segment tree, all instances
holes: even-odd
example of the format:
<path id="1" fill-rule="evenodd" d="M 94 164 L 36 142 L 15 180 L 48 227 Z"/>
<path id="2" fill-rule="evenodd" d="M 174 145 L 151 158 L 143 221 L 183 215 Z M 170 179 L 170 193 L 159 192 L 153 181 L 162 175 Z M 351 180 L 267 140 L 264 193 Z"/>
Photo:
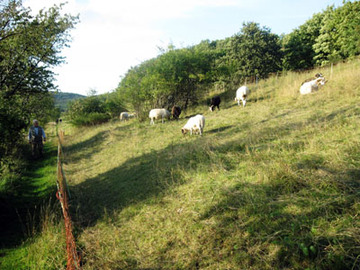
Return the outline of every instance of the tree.
<path id="1" fill-rule="evenodd" d="M 360 2 L 356 1 L 357 2 L 344 2 L 344 5 L 335 9 L 334 6 L 330 6 L 324 13 L 324 17 L 320 32 L 313 47 L 316 54 L 314 58 L 317 65 L 325 65 L 329 63 L 355 56 L 360 53 Z"/>
<path id="2" fill-rule="evenodd" d="M 12 150 L 21 139 L 21 132 L 29 123 L 30 117 L 43 117 L 51 106 L 49 90 L 57 88 L 53 85 L 54 75 L 50 68 L 59 64 L 64 60 L 60 55 L 61 50 L 69 43 L 69 30 L 73 28 L 78 18 L 68 15 L 61 15 L 62 5 L 52 7 L 47 11 L 41 10 L 37 16 L 32 16 L 29 9 L 24 8 L 21 1 L 11 0 L 0 0 L 0 135 L 1 139 L 0 146 L 0 159 L 12 152 Z"/>
<path id="3" fill-rule="evenodd" d="M 136 67 L 131 68 L 119 84 L 117 91 L 122 98 L 136 110 L 140 118 L 144 118 L 149 109 L 159 107 L 171 108 L 175 103 L 185 109 L 192 103 L 196 103 L 204 92 L 208 83 L 210 83 L 212 78 L 211 73 L 214 61 L 211 53 L 208 49 L 196 47 L 177 49 L 171 47 L 161 55 L 156 58 L 146 61 Z"/>
<path id="4" fill-rule="evenodd" d="M 315 62 L 314 58 L 316 54 L 313 47 L 316 41 L 316 39 L 319 35 L 324 15 L 324 13 L 316 13 L 312 18 L 307 21 L 302 25 L 289 34 L 284 37 L 282 41 L 283 51 L 283 68 L 286 70 L 295 70 L 306 69 L 310 68 L 314 66 Z"/>
<path id="5" fill-rule="evenodd" d="M 271 72 L 275 72 L 281 69 L 281 60 L 282 56 L 281 51 L 279 36 L 271 33 L 267 27 L 260 28 L 258 24 L 253 22 L 243 24 L 242 30 L 230 40 L 230 52 L 227 56 L 229 59 L 230 64 L 235 71 L 232 75 L 234 84 L 236 84 L 248 77 L 253 77 L 257 76 L 260 78 L 266 78 Z"/>

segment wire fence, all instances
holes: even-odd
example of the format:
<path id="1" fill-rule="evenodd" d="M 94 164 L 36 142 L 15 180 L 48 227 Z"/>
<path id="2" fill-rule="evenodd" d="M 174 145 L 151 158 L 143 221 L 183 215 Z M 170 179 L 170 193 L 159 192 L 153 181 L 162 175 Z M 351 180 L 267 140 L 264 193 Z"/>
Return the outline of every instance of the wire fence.
<path id="1" fill-rule="evenodd" d="M 75 239 L 72 232 L 72 223 L 69 210 L 69 200 L 71 197 L 62 165 L 63 153 L 62 149 L 62 145 L 64 138 L 64 130 L 57 130 L 58 140 L 57 170 L 57 186 L 58 190 L 56 195 L 60 202 L 64 218 L 66 238 L 67 261 L 67 265 L 66 270 L 72 270 L 81 269 L 80 262 L 81 258 L 78 254 L 76 246 Z"/>

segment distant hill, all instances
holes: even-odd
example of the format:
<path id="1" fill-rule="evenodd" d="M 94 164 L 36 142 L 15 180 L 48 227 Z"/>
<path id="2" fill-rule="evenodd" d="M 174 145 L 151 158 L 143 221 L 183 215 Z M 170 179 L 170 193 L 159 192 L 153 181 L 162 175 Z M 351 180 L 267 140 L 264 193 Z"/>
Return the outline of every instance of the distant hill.
<path id="1" fill-rule="evenodd" d="M 84 98 L 86 97 L 84 96 L 79 94 L 71 93 L 67 93 L 59 92 L 54 94 L 55 100 L 55 107 L 57 107 L 61 109 L 61 111 L 65 111 L 69 102 L 75 99 Z"/>

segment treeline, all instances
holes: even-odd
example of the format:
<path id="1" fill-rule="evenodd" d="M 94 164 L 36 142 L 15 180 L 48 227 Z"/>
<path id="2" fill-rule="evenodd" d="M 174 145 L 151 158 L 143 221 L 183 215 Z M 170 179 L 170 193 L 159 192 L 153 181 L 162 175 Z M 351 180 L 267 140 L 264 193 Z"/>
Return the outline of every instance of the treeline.
<path id="1" fill-rule="evenodd" d="M 175 104 L 180 106 L 184 109 L 204 102 L 211 92 L 221 92 L 237 89 L 241 84 L 254 82 L 257 80 L 266 78 L 270 75 L 286 71 L 298 71 L 325 65 L 353 57 L 360 53 L 360 1 L 352 2 L 348 1 L 338 8 L 330 6 L 323 11 L 314 15 L 302 25 L 289 34 L 280 36 L 271 32 L 269 28 L 261 26 L 254 22 L 244 23 L 240 31 L 231 37 L 221 40 L 212 41 L 206 40 L 194 46 L 178 49 L 171 45 L 165 49 L 160 49 L 160 55 L 129 69 L 120 82 L 115 92 L 101 96 L 75 101 L 69 106 L 68 115 L 76 125 L 100 123 L 118 115 L 122 110 L 136 111 L 140 119 L 146 119 L 149 110 L 156 107 L 164 107 L 169 109 Z"/>
<path id="2" fill-rule="evenodd" d="M 73 100 L 68 103 L 68 108 L 66 112 L 66 116 L 74 125 L 78 126 L 100 124 L 106 122 L 115 117 L 119 116 L 120 112 L 124 111 L 125 109 L 121 100 L 116 93 L 110 93 L 97 96 L 94 90 L 88 97 L 80 99 Z"/>
<path id="3" fill-rule="evenodd" d="M 21 168 L 17 163 L 23 154 L 22 147 L 24 140 L 24 133 L 30 125 L 32 119 L 37 118 L 43 123 L 51 118 L 54 111 L 54 100 L 49 91 L 56 89 L 54 83 L 54 75 L 50 68 L 64 61 L 60 54 L 61 50 L 69 41 L 69 30 L 73 28 L 77 18 L 67 15 L 61 15 L 62 6 L 55 6 L 46 11 L 42 10 L 35 16 L 31 15 L 30 9 L 24 8 L 21 1 L 11 0 L 0 0 L 0 139 L 0 194 L 7 177 Z"/>
<path id="4" fill-rule="evenodd" d="M 129 109 L 137 111 L 139 116 L 145 117 L 150 108 L 159 107 L 170 107 L 175 104 L 185 109 L 189 106 L 199 103 L 208 95 L 209 91 L 219 91 L 234 90 L 242 84 L 265 78 L 272 74 L 280 71 L 309 69 L 315 66 L 322 66 L 358 55 L 360 51 L 360 1 L 352 2 L 348 1 L 338 8 L 331 6 L 321 12 L 316 14 L 302 25 L 289 34 L 281 36 L 271 33 L 270 29 L 253 22 L 243 24 L 240 32 L 231 37 L 222 40 L 212 41 L 206 40 L 195 46 L 179 49 L 170 46 L 157 57 L 144 62 L 137 66 L 130 68 L 120 82 L 116 90 L 116 94 Z"/>

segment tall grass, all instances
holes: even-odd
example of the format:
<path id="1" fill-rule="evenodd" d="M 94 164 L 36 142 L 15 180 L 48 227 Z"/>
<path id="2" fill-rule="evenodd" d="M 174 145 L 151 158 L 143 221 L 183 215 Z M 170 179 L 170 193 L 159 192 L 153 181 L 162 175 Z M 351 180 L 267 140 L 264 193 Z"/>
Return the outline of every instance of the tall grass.
<path id="1" fill-rule="evenodd" d="M 252 90 L 247 107 L 236 107 L 231 92 L 223 94 L 222 110 L 210 113 L 205 105 L 191 110 L 187 114 L 202 112 L 207 117 L 204 137 L 182 137 L 180 130 L 186 119 L 153 125 L 132 121 L 125 123 L 114 122 L 94 128 L 75 130 L 66 139 L 66 171 L 74 193 L 73 210 L 79 231 L 78 240 L 83 249 L 85 269 L 329 269 L 359 269 L 360 261 L 359 201 L 360 155 L 359 64 L 359 60 L 335 66 L 331 80 L 315 94 L 299 97 L 298 90 L 302 81 L 317 71 L 302 74 L 289 72 L 286 77 L 272 78 L 250 86 Z M 322 73 L 329 79 L 330 69 L 321 69 Z"/>
<path id="2" fill-rule="evenodd" d="M 93 127 L 74 128 L 64 123 L 65 135 L 65 170 L 72 194 L 71 206 L 78 244 L 82 250 L 84 269 L 360 269 L 360 224 L 358 216 L 360 208 L 360 140 L 360 96 L 360 60 L 334 66 L 332 77 L 328 67 L 320 70 L 330 81 L 315 94 L 299 96 L 299 84 L 318 70 L 301 73 L 290 73 L 282 77 L 273 77 L 250 86 L 251 92 L 246 108 L 238 107 L 233 100 L 236 89 L 221 94 L 223 100 L 220 111 L 210 112 L 205 104 L 187 111 L 179 121 L 171 121 L 150 126 L 148 122 L 139 123 L 133 120 L 125 123 L 116 121 Z M 183 117 L 202 112 L 206 119 L 204 136 L 182 136 L 180 129 L 188 121 Z M 47 239 L 45 234 L 39 239 Z M 62 260 L 56 260 L 58 266 Z"/>

